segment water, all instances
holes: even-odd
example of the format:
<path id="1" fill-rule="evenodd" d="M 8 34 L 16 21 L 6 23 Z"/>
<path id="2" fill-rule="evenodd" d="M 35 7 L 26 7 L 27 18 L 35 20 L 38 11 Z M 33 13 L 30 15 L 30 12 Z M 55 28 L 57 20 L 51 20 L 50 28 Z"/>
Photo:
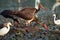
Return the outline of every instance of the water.
<path id="1" fill-rule="evenodd" d="M 17 31 L 14 32 L 10 32 L 6 35 L 4 37 L 0 38 L 1 40 L 60 40 L 60 37 L 59 34 L 53 34 L 54 33 L 48 32 L 48 34 L 45 35 L 44 34 L 42 34 L 43 31 L 38 31 L 38 32 L 29 32 L 29 33 L 25 33 L 25 32 L 22 33 L 21 31 L 21 34 L 18 34 Z M 49 27 L 49 30 L 55 30 L 54 27 L 57 27 L 60 28 L 60 26 L 55 25 L 53 21 L 53 16 L 52 15 L 54 14 L 52 12 L 51 9 L 54 3 L 55 3 L 55 0 L 41 0 L 41 2 L 47 8 L 47 11 L 46 12 L 44 10 L 41 9 L 40 11 L 38 12 L 38 14 L 35 15 L 38 15 L 38 17 L 37 17 L 39 20 L 41 20 L 41 22 L 46 23 L 48 26 Z M 19 5 L 17 0 L 0 0 L 0 13 L 2 10 L 5 10 L 5 9 L 10 9 L 10 10 L 18 10 L 18 5 Z M 34 0 L 27 0 L 27 1 L 26 0 L 22 0 L 20 5 L 23 8 L 23 7 L 34 7 Z M 58 8 L 56 8 L 55 14 L 57 14 L 57 19 L 59 19 L 60 16 L 60 12 L 59 11 L 60 10 L 59 7 Z M 4 22 L 5 19 L 3 16 L 0 15 L 0 24 Z M 38 25 L 39 28 L 45 29 L 41 25 Z M 7 21 L 11 21 L 12 19 L 7 18 Z M 24 25 L 24 23 L 23 23 L 24 21 L 23 20 L 21 24 Z M 34 23 L 32 23 L 33 25 L 30 26 L 33 26 L 34 25 Z M 26 2 L 25 1 L 26 1 Z M 16 27 L 17 28 L 17 27 Z"/>

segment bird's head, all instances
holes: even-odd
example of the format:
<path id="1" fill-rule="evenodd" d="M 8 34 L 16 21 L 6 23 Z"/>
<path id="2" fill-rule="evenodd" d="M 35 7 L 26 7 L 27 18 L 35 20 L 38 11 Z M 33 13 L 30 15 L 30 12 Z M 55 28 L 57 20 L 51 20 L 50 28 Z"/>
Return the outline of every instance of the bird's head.
<path id="1" fill-rule="evenodd" d="M 47 10 L 40 2 L 39 7 L 40 8 L 46 11 Z"/>
<path id="2" fill-rule="evenodd" d="M 40 0 L 35 0 L 35 8 L 38 10 L 41 8 L 45 10 L 46 12 L 46 8 L 40 3 Z"/>
<path id="3" fill-rule="evenodd" d="M 54 18 L 56 15 L 57 14 L 53 14 Z"/>
<path id="4" fill-rule="evenodd" d="M 14 25 L 10 22 L 6 23 L 3 23 L 3 26 L 8 28 L 9 26 L 13 27 Z"/>
<path id="5" fill-rule="evenodd" d="M 14 25 L 10 22 L 8 22 L 7 25 L 12 26 Z"/>

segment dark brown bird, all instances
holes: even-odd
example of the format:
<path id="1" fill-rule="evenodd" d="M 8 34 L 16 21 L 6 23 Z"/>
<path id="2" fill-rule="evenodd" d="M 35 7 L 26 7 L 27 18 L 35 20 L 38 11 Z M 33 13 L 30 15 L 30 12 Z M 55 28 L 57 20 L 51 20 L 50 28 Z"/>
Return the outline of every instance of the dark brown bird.
<path id="1" fill-rule="evenodd" d="M 39 1 L 41 0 L 36 0 L 36 1 L 35 5 L 36 3 L 35 8 L 25 8 L 21 10 L 16 11 L 10 10 L 5 10 L 0 14 L 3 16 L 7 18 L 11 18 L 15 20 L 14 17 L 15 16 L 19 17 L 23 19 L 27 20 L 26 23 L 26 25 L 30 25 L 31 22 L 34 21 L 38 23 L 40 23 L 38 19 L 37 19 L 35 15 L 40 9 L 41 8 L 45 10 L 45 9 L 42 5 L 42 3 L 41 5 Z M 18 23 L 20 23 L 19 19 L 17 19 Z"/>

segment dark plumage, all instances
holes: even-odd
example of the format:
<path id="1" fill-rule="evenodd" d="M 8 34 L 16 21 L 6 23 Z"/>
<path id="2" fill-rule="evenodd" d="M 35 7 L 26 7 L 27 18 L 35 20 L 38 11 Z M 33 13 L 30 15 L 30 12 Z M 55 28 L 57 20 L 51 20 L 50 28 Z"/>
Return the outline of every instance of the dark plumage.
<path id="1" fill-rule="evenodd" d="M 17 16 L 22 18 L 26 20 L 31 20 L 32 19 L 34 15 L 37 10 L 38 9 L 32 8 L 25 8 L 17 12 L 16 13 Z"/>
<path id="2" fill-rule="evenodd" d="M 41 8 L 45 9 L 41 4 L 38 5 L 38 9 L 34 8 L 25 8 L 21 10 L 16 11 L 18 10 L 15 11 L 11 10 L 3 10 L 1 13 L 1 15 L 7 18 L 11 18 L 18 21 L 19 22 L 17 19 L 14 19 L 14 16 L 16 16 L 24 19 L 27 20 L 31 20 L 29 23 L 29 21 L 26 23 L 29 24 L 30 24 L 31 21 L 35 21 L 33 20 L 37 21 L 35 15 L 40 9 Z"/>
<path id="3" fill-rule="evenodd" d="M 1 15 L 7 18 L 12 18 L 10 14 L 13 13 L 11 10 L 3 10 L 1 13 Z"/>
<path id="4" fill-rule="evenodd" d="M 0 14 L 1 15 L 5 17 L 6 18 L 11 18 L 15 21 L 18 21 L 13 17 L 15 16 L 11 14 L 15 13 L 11 10 L 3 10 Z"/>
<path id="5" fill-rule="evenodd" d="M 25 8 L 19 11 L 7 10 L 3 10 L 3 12 L 1 12 L 1 16 L 2 15 L 7 18 L 12 18 L 14 16 L 20 17 L 26 20 L 28 20 L 32 19 L 32 18 L 37 10 L 38 9 L 32 8 Z"/>

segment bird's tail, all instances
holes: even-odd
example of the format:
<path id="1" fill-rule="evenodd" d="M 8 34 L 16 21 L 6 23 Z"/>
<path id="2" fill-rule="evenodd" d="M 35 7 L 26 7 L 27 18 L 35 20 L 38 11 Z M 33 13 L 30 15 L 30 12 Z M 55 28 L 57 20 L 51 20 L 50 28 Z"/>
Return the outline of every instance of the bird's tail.
<path id="1" fill-rule="evenodd" d="M 10 18 L 14 20 L 15 21 L 17 21 L 17 19 L 13 17 L 15 16 L 9 14 L 14 13 L 10 10 L 3 10 L 0 14 L 1 15 L 6 18 Z"/>

